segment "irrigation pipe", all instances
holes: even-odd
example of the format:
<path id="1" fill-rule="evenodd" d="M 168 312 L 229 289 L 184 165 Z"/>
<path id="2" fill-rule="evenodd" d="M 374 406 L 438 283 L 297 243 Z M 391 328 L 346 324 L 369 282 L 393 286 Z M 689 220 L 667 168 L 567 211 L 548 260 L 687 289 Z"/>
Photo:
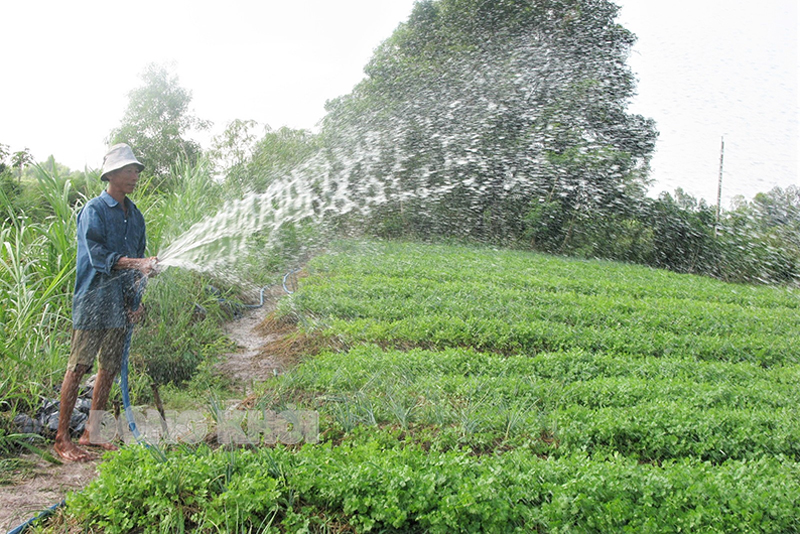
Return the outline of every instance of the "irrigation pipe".
<path id="1" fill-rule="evenodd" d="M 123 407 L 128 426 L 134 438 L 138 444 L 143 445 L 149 450 L 153 452 L 160 460 L 166 460 L 166 457 L 160 449 L 156 446 L 152 445 L 146 441 L 137 428 L 133 411 L 130 405 L 130 400 L 128 379 L 129 369 L 129 353 L 132 336 L 134 328 L 133 325 L 128 325 L 126 338 L 123 350 L 122 363 L 120 371 L 119 383 L 122 396 Z"/>
<path id="2" fill-rule="evenodd" d="M 268 286 L 263 286 L 260 290 L 260 300 L 259 304 L 243 304 L 239 306 L 249 309 L 254 309 L 263 307 L 264 303 L 264 295 L 266 290 L 272 286 L 266 285 Z M 219 300 L 222 302 L 225 302 L 224 298 Z"/>
<path id="3" fill-rule="evenodd" d="M 284 291 L 288 294 L 293 294 L 295 290 L 289 290 L 287 287 L 287 280 L 293 275 L 300 271 L 296 269 L 293 269 L 284 275 L 282 284 L 283 286 Z"/>

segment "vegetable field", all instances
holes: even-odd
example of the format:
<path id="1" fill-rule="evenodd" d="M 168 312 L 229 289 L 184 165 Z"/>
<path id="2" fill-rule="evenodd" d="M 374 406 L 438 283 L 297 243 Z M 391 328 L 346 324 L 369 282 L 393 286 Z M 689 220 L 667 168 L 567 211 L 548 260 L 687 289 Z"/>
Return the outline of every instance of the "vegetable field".
<path id="1" fill-rule="evenodd" d="M 604 261 L 585 261 L 488 248 L 383 242 L 344 242 L 309 264 L 297 292 L 281 301 L 278 319 L 298 325 L 286 346 L 311 347 L 293 370 L 261 385 L 249 404 L 255 408 L 315 410 L 319 415 L 319 443 L 241 448 L 177 447 L 163 463 L 143 448 L 127 448 L 105 462 L 97 482 L 67 501 L 72 520 L 110 532 L 196 530 L 208 532 L 692 532 L 800 532 L 800 335 L 800 296 L 791 289 L 727 284 L 711 279 Z"/>

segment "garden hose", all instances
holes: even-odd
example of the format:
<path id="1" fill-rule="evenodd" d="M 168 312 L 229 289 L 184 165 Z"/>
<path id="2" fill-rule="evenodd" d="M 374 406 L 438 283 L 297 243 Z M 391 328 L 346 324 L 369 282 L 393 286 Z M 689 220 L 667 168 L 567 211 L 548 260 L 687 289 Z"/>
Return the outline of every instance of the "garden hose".
<path id="1" fill-rule="evenodd" d="M 260 300 L 259 304 L 254 304 L 250 305 L 244 304 L 240 306 L 246 308 L 250 309 L 254 309 L 263 307 L 264 303 L 264 294 L 267 289 L 272 286 L 266 285 L 268 286 L 263 286 L 260 290 Z M 224 299 L 220 301 L 224 302 Z"/>
<path id="2" fill-rule="evenodd" d="M 65 505 L 67 501 L 63 500 L 62 501 L 48 508 L 29 520 L 22 524 L 9 531 L 8 530 L 8 534 L 21 534 L 36 522 L 40 520 L 48 517 L 54 513 L 58 508 Z"/>
<path id="3" fill-rule="evenodd" d="M 225 303 L 234 306 L 235 308 L 252 309 L 257 309 L 263 307 L 265 302 L 265 293 L 272 285 L 266 285 L 260 288 L 259 299 L 259 304 L 250 304 L 232 303 L 224 298 L 220 297 L 216 298 L 219 303 Z M 296 286 L 296 282 L 292 278 L 300 269 L 292 269 L 283 276 L 282 283 L 282 287 L 285 292 L 290 295 L 294 293 L 294 289 L 290 289 L 289 285 Z M 218 295 L 221 293 L 220 290 L 212 286 L 206 286 L 209 291 Z"/>
<path id="4" fill-rule="evenodd" d="M 128 426 L 132 434 L 138 443 L 142 443 L 142 438 L 135 421 L 133 412 L 130 406 L 130 400 L 128 380 L 129 362 L 129 353 L 132 336 L 134 330 L 133 325 L 128 325 L 123 351 L 119 380 L 122 397 L 123 407 Z"/>
<path id="5" fill-rule="evenodd" d="M 134 414 L 130 404 L 129 383 L 128 379 L 129 371 L 129 357 L 130 349 L 134 327 L 134 323 L 128 323 L 126 329 L 127 331 L 123 348 L 122 359 L 119 378 L 119 382 L 122 398 L 123 408 L 129 429 L 137 443 L 144 446 L 153 453 L 156 458 L 163 461 L 166 461 L 166 456 L 158 447 L 147 442 L 138 430 L 135 420 Z M 144 277 L 137 283 L 136 300 L 140 302 L 146 286 L 147 277 Z"/>
<path id="6" fill-rule="evenodd" d="M 288 294 L 293 294 L 295 290 L 290 290 L 287 286 L 287 280 L 288 280 L 300 270 L 296 269 L 293 269 L 284 275 L 282 284 L 283 286 L 284 291 Z M 294 285 L 296 285 L 296 280 L 292 280 L 294 281 Z"/>

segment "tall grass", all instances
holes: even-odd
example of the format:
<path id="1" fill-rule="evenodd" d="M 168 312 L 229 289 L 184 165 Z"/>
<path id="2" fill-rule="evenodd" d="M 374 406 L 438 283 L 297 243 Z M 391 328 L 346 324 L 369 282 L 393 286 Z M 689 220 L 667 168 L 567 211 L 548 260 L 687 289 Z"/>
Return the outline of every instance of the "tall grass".
<path id="1" fill-rule="evenodd" d="M 1 393 L 0 404 L 3 408 L 30 407 L 59 378 L 57 370 L 63 362 L 68 351 L 71 295 L 75 264 L 75 214 L 86 198 L 78 194 L 78 202 L 71 202 L 72 192 L 70 182 L 39 168 L 36 187 L 42 200 L 39 208 L 44 215 L 35 219 L 17 209 L 11 199 L 0 191 L 0 211 L 3 215 L 0 230 L 0 299 L 4 304 L 0 309 L 0 388 Z"/>

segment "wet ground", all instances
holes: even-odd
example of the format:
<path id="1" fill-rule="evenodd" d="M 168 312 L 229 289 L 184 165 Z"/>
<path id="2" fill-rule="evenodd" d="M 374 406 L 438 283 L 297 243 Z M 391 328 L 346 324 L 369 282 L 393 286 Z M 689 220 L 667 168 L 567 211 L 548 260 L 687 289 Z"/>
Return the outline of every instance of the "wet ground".
<path id="1" fill-rule="evenodd" d="M 283 371 L 283 367 L 279 360 L 264 351 L 265 346 L 278 340 L 283 334 L 279 332 L 273 333 L 261 328 L 264 321 L 275 309 L 276 302 L 284 293 L 282 288 L 277 287 L 272 289 L 272 295 L 265 295 L 263 307 L 245 310 L 240 318 L 228 322 L 225 326 L 225 333 L 240 349 L 236 352 L 227 354 L 217 366 L 218 371 L 243 386 L 245 396 L 251 392 L 253 384 L 270 378 Z"/>

